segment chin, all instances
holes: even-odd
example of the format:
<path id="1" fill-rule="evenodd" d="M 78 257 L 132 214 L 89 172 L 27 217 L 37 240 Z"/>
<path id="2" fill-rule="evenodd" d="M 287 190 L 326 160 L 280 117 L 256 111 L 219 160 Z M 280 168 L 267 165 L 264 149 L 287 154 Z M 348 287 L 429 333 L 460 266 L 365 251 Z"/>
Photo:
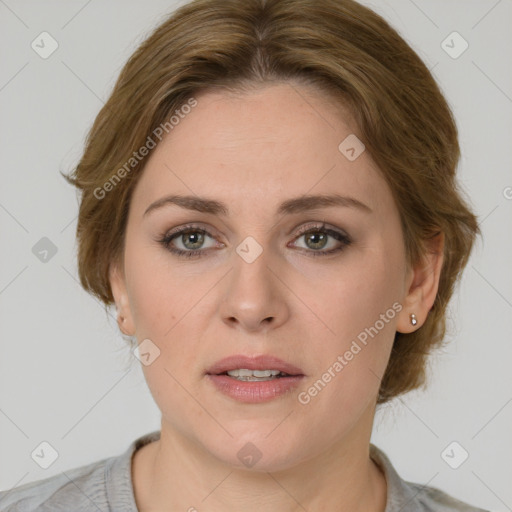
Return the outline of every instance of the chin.
<path id="1" fill-rule="evenodd" d="M 255 472 L 275 472 L 290 469 L 306 458 L 305 452 L 307 448 L 306 439 L 296 439 L 285 429 L 279 434 L 275 432 L 271 433 L 278 423 L 274 421 L 271 427 L 267 427 L 268 421 L 260 431 L 255 431 L 253 424 L 249 435 L 246 427 L 238 436 L 235 429 L 226 428 L 233 434 L 233 438 L 227 443 L 217 444 L 206 448 L 218 459 L 228 465 L 239 470 L 245 470 Z"/>

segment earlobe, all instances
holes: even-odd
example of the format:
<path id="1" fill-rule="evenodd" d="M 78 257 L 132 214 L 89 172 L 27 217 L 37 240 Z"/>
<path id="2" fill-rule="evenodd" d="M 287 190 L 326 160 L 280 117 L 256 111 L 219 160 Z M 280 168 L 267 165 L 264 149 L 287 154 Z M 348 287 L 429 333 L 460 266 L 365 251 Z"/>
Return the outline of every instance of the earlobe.
<path id="1" fill-rule="evenodd" d="M 407 293 L 403 303 L 403 309 L 397 319 L 397 331 L 403 333 L 409 333 L 414 331 L 421 327 L 425 322 L 429 312 L 433 305 L 437 294 L 443 261 L 444 247 L 444 233 L 439 232 L 425 242 L 426 246 L 426 252 L 422 259 L 410 269 L 407 279 Z"/>

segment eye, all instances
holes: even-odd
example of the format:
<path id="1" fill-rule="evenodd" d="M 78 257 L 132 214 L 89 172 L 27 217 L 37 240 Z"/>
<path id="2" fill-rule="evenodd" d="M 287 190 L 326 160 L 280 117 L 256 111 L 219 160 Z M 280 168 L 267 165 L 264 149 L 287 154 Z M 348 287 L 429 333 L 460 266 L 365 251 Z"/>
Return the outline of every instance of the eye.
<path id="1" fill-rule="evenodd" d="M 204 229 L 189 225 L 178 230 L 167 234 L 162 238 L 159 241 L 165 248 L 171 252 L 180 256 L 192 257 L 193 256 L 200 256 L 205 254 L 205 249 L 215 247 L 215 243 L 209 246 L 204 247 L 205 240 L 208 238 L 213 239 L 212 235 Z"/>
<path id="2" fill-rule="evenodd" d="M 294 239 L 296 240 L 304 238 L 305 242 L 305 247 L 300 247 L 306 250 L 313 256 L 320 256 L 329 255 L 340 251 L 344 249 L 352 243 L 350 237 L 344 233 L 333 229 L 327 228 L 323 224 L 314 226 L 308 225 L 301 227 L 299 236 Z M 329 242 L 329 237 L 332 240 Z"/>
<path id="3" fill-rule="evenodd" d="M 204 228 L 193 225 L 187 225 L 166 234 L 158 240 L 168 251 L 181 257 L 199 257 L 207 255 L 209 249 L 217 247 L 223 247 L 224 244 L 216 242 L 214 237 Z M 348 235 L 343 232 L 328 228 L 324 224 L 318 225 L 308 224 L 300 228 L 298 236 L 295 237 L 294 241 L 304 238 L 305 242 L 305 246 L 298 246 L 294 243 L 287 246 L 296 247 L 302 250 L 307 254 L 313 256 L 326 256 L 341 251 L 353 242 Z M 214 242 L 209 245 L 204 246 L 208 238 Z"/>

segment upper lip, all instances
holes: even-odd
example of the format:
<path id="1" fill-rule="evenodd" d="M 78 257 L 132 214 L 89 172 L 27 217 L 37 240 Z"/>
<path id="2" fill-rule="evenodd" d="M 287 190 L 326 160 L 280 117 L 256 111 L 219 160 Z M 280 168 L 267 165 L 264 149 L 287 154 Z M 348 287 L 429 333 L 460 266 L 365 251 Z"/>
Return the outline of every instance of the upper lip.
<path id="1" fill-rule="evenodd" d="M 252 356 L 238 355 L 234 355 L 222 359 L 213 364 L 206 372 L 208 374 L 221 374 L 231 370 L 239 369 L 258 370 L 277 370 L 290 375 L 303 375 L 303 370 L 274 356 L 268 355 L 256 355 Z"/>

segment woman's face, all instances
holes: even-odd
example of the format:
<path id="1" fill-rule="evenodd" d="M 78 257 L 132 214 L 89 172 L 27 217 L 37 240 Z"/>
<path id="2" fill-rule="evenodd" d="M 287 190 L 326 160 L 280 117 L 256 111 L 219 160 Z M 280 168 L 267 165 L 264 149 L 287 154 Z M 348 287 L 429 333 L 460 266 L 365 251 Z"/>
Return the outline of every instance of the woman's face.
<path id="1" fill-rule="evenodd" d="M 197 102 L 153 151 L 131 200 L 125 240 L 124 272 L 111 275 L 116 302 L 123 307 L 125 329 L 142 344 L 143 369 L 150 390 L 162 414 L 162 429 L 229 464 L 268 470 L 285 469 L 313 457 L 369 439 L 378 389 L 387 364 L 398 321 L 411 313 L 402 309 L 412 276 L 407 270 L 399 215 L 390 190 L 370 157 L 354 137 L 359 132 L 347 113 L 318 91 L 295 84 L 283 83 L 240 95 L 212 91 L 196 96 Z M 222 370 L 248 369 L 279 370 L 296 377 L 259 377 L 267 380 L 250 381 L 218 373 Z M 299 198 L 334 195 L 350 199 L 322 203 L 314 199 L 294 203 Z M 161 200 L 169 196 L 187 196 L 189 208 Z M 228 361 L 226 365 L 215 365 L 229 356 L 245 356 L 253 361 Z M 220 202 L 226 208 L 204 208 L 202 201 Z M 184 227 L 189 233 L 175 234 Z"/>

